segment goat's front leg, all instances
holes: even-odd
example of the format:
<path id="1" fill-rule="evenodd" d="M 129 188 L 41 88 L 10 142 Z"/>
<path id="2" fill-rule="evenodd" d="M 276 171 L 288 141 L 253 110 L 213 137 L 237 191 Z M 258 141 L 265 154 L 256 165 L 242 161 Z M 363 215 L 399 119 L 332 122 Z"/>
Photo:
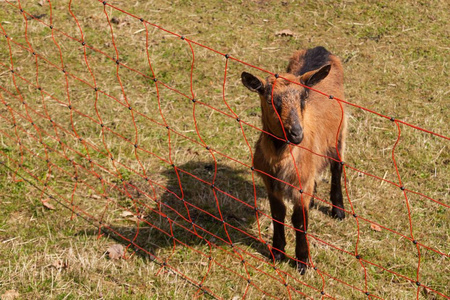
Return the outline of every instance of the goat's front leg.
<path id="1" fill-rule="evenodd" d="M 272 253 L 275 260 L 282 260 L 285 258 L 285 254 L 284 254 L 286 242 L 285 237 L 285 230 L 284 225 L 286 213 L 286 207 L 283 201 L 281 193 L 269 192 L 269 198 L 273 223 L 273 232 Z"/>
<path id="2" fill-rule="evenodd" d="M 308 219 L 309 205 L 312 198 L 311 196 L 314 190 L 313 185 L 311 185 L 310 188 L 305 189 L 305 193 L 301 195 L 299 194 L 297 199 L 294 204 L 294 209 L 292 217 L 292 222 L 296 232 L 296 243 L 295 252 L 297 260 L 297 268 L 300 274 L 304 274 L 309 264 L 309 254 L 308 245 L 305 232 L 307 231 L 308 227 Z"/>

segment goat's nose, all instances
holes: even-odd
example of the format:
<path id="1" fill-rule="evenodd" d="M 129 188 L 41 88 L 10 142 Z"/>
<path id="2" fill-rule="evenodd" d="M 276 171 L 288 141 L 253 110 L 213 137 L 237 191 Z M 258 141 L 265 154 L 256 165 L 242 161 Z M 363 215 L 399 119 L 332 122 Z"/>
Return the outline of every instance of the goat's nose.
<path id="1" fill-rule="evenodd" d="M 289 128 L 289 133 L 293 136 L 299 136 L 303 134 L 301 126 L 297 123 L 293 125 L 292 125 L 290 129 Z"/>
<path id="2" fill-rule="evenodd" d="M 298 124 L 294 124 L 290 129 L 288 132 L 288 137 L 289 141 L 293 143 L 298 144 L 302 141 L 303 137 L 303 131 L 300 125 Z"/>

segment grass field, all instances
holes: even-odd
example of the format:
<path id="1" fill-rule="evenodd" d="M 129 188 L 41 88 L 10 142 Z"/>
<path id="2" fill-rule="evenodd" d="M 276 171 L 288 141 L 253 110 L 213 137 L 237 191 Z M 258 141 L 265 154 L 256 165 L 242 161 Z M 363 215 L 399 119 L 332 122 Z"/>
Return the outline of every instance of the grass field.
<path id="1" fill-rule="evenodd" d="M 2 299 L 167 299 L 218 298 L 229 299 L 304 298 L 369 299 L 443 299 L 450 297 L 450 141 L 354 107 L 348 107 L 349 129 L 346 153 L 346 208 L 360 216 L 338 221 L 330 217 L 328 204 L 316 200 L 310 215 L 310 255 L 319 272 L 311 270 L 301 277 L 290 262 L 277 263 L 273 269 L 263 240 L 270 242 L 272 234 L 270 211 L 262 181 L 250 171 L 252 150 L 261 126 L 259 100 L 239 82 L 242 70 L 265 77 L 266 73 L 188 41 L 192 40 L 267 71 L 283 73 L 294 50 L 322 45 L 341 58 L 344 64 L 346 101 L 448 137 L 449 125 L 450 4 L 446 1 L 211 1 L 108 1 L 108 3 L 188 39 L 184 40 L 160 29 L 96 1 L 0 1 L 0 295 Z M 106 250 L 117 243 L 126 248 L 132 239 L 139 250 L 125 249 L 125 259 L 112 259 Z M 325 176 L 317 191 L 317 197 L 329 202 L 329 178 Z M 287 254 L 294 256 L 294 231 L 288 230 Z M 395 146 L 394 157 L 405 192 L 386 181 L 399 183 L 392 153 Z M 416 280 L 418 268 L 420 283 L 440 293 L 421 288 L 404 277 Z M 158 82 L 154 82 L 147 58 L 146 47 Z M 198 100 L 196 104 L 163 84 Z M 350 168 L 354 167 L 385 180 L 381 181 Z M 257 216 L 250 207 L 256 202 L 262 213 Z M 356 246 L 363 259 L 362 264 L 353 255 Z M 240 123 L 216 110 L 239 117 Z M 411 230 L 420 247 L 410 242 Z M 203 182 L 214 182 L 219 192 Z M 228 224 L 226 232 L 220 218 Z M 288 35 L 276 34 L 289 29 Z M 81 45 L 81 31 L 86 45 Z M 19 4 L 27 14 L 21 15 Z"/>

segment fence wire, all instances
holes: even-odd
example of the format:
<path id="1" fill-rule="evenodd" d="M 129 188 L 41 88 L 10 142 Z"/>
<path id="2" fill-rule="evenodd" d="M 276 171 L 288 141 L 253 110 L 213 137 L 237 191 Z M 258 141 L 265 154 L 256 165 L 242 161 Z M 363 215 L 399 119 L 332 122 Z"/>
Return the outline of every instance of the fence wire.
<path id="1" fill-rule="evenodd" d="M 266 197 L 256 178 L 262 171 L 253 167 L 253 142 L 260 132 L 271 135 L 238 113 L 229 91 L 236 82 L 229 80 L 230 64 L 236 69 L 248 69 L 271 75 L 275 74 L 161 27 L 105 1 L 98 1 L 98 10 L 103 12 L 102 23 L 109 35 L 100 37 L 109 45 L 109 52 L 99 47 L 99 39 L 94 41 L 92 27 L 99 26 L 95 21 L 77 15 L 71 0 L 66 8 L 71 18 L 72 29 L 54 22 L 52 1 L 48 0 L 45 19 L 22 7 L 21 1 L 7 1 L 15 25 L 24 27 L 21 36 L 13 36 L 2 24 L 1 51 L 9 57 L 0 61 L 0 72 L 10 74 L 0 81 L 0 99 L 3 107 L 0 111 L 2 143 L 2 168 L 7 169 L 15 182 L 24 180 L 37 189 L 41 198 L 55 201 L 72 212 L 72 218 L 83 218 L 98 229 L 98 236 L 109 235 L 126 244 L 126 255 L 143 254 L 160 266 L 159 272 L 170 270 L 191 283 L 196 290 L 196 295 L 206 294 L 222 299 L 220 292 L 210 287 L 207 281 L 216 268 L 221 269 L 225 276 L 245 283 L 242 298 L 253 288 L 271 298 L 281 298 L 277 291 L 262 287 L 260 277 L 284 289 L 288 298 L 338 298 L 327 291 L 330 280 L 368 298 L 383 299 L 371 283 L 368 268 L 375 268 L 384 276 L 393 276 L 415 285 L 417 299 L 423 289 L 448 299 L 448 290 L 432 287 L 421 276 L 422 251 L 432 251 L 447 262 L 450 254 L 415 237 L 416 227 L 411 212 L 411 196 L 432 202 L 448 212 L 450 205 L 429 195 L 430 191 L 408 188 L 398 167 L 396 155 L 403 128 L 427 134 L 444 143 L 450 141 L 448 137 L 310 88 L 313 92 L 322 94 L 324 101 L 335 101 L 365 112 L 395 126 L 395 143 L 390 151 L 395 178 L 389 179 L 345 162 L 343 168 L 346 204 L 345 213 L 355 225 L 354 239 L 350 247 L 342 247 L 311 230 L 306 233 L 311 253 L 311 243 L 337 253 L 338 257 L 351 257 L 360 264 L 363 284 L 347 281 L 328 271 L 313 254 L 307 263 L 322 285 L 312 285 L 301 276 L 281 269 L 274 261 L 251 250 L 259 248 L 261 253 L 271 253 L 271 242 L 263 227 L 272 221 L 269 211 L 261 206 L 260 199 Z M 401 209 L 407 217 L 402 220 L 408 231 L 390 227 L 372 219 L 370 215 L 360 215 L 351 193 L 350 173 L 368 177 L 400 192 L 404 199 Z M 391 238 L 409 241 L 416 253 L 416 263 L 413 276 L 407 276 L 368 258 L 360 250 L 361 226 L 376 226 L 391 233 Z M 184 52 L 188 82 L 182 85 L 172 80 L 155 66 L 154 58 L 170 66 L 170 52 L 167 58 L 153 51 L 154 37 L 159 32 L 179 40 L 180 48 L 173 49 L 177 55 Z M 141 49 L 145 63 L 133 64 L 123 46 L 128 42 L 119 40 L 116 12 L 129 17 L 141 27 L 142 38 Z M 197 92 L 196 68 L 210 56 L 220 61 L 221 78 L 211 78 L 219 88 L 215 92 L 220 101 L 210 101 L 204 91 Z M 198 273 L 186 272 L 171 260 L 183 248 L 195 253 L 203 266 Z M 161 257 L 146 244 L 149 233 L 169 241 L 169 253 Z M 207 163 L 180 163 L 179 143 Z M 252 230 L 248 230 L 228 210 L 243 210 L 254 225 Z M 125 228 L 113 222 L 119 212 L 134 217 L 135 225 Z M 229 147 L 214 143 L 232 125 L 235 137 Z M 194 126 L 187 129 L 172 120 L 171 116 L 176 110 Z M 202 189 L 206 201 L 197 201 L 189 185 Z M 327 207 L 333 204 L 319 195 L 308 195 Z M 205 133 L 205 123 L 209 121 L 218 131 Z M 77 65 L 73 63 L 72 53 L 76 49 L 80 54 Z M 228 264 L 221 256 L 231 257 L 239 266 Z M 170 174 L 171 180 L 163 180 L 161 173 Z M 234 144 L 239 144 L 240 154 L 232 150 Z M 230 124 L 223 127 L 213 120 Z M 170 72 L 180 72 L 175 66 Z M 293 262 L 297 259 L 285 253 Z M 285 224 L 292 231 L 296 230 L 289 224 Z M 290 149 L 303 146 L 289 145 Z M 230 165 L 240 170 L 237 174 Z M 248 240 L 247 245 L 239 241 Z"/>

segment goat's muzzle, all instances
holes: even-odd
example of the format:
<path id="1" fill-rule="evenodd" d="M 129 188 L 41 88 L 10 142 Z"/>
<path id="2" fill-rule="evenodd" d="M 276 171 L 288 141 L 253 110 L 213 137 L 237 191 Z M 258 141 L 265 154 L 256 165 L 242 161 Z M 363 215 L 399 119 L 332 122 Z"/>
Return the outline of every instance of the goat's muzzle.
<path id="1" fill-rule="evenodd" d="M 294 124 L 286 133 L 287 137 L 290 142 L 295 144 L 299 144 L 302 142 L 303 138 L 303 132 L 302 127 L 298 124 Z"/>

